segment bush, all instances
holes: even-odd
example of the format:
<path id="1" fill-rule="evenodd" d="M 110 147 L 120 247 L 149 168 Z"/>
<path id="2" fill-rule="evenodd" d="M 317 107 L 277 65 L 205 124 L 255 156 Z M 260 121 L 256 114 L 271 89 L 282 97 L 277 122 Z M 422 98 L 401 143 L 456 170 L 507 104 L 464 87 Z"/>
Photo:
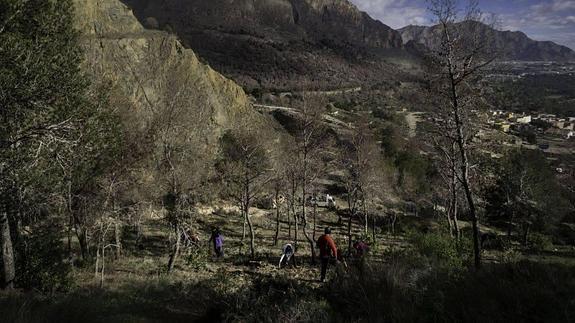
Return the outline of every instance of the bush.
<path id="1" fill-rule="evenodd" d="M 66 252 L 59 231 L 54 225 L 46 225 L 34 229 L 30 235 L 21 237 L 22 239 L 21 243 L 18 247 L 18 253 L 17 264 L 18 268 L 17 285 L 26 289 L 35 289 L 46 293 L 50 293 L 67 290 L 71 285 L 70 273 L 71 269 L 71 264 L 65 261 L 66 257 Z"/>
<path id="2" fill-rule="evenodd" d="M 440 273 L 425 283 L 425 292 L 420 301 L 419 311 L 426 314 L 427 320 L 438 322 L 562 322 L 572 321 L 575 316 L 575 272 L 572 267 L 526 262 L 519 262 L 514 264 L 486 265 L 479 271 L 468 271 L 456 279 Z"/>
<path id="3" fill-rule="evenodd" d="M 536 233 L 534 233 L 530 235 L 529 240 L 529 244 L 531 249 L 538 252 L 549 250 L 553 249 L 553 244 L 551 238 L 548 236 L 542 234 Z"/>
<path id="4" fill-rule="evenodd" d="M 542 322 L 568 322 L 575 316 L 575 272 L 572 267 L 525 262 L 495 265 L 486 264 L 481 271 L 463 270 L 456 276 L 442 269 L 420 270 L 400 261 L 393 261 L 388 265 L 369 264 L 361 268 L 351 268 L 348 273 L 337 278 L 326 290 L 326 298 L 334 311 L 332 318 L 336 321 L 373 322 Z"/>
<path id="5" fill-rule="evenodd" d="M 186 259 L 188 266 L 195 270 L 200 270 L 206 268 L 207 265 L 210 258 L 210 249 L 192 246 L 187 252 Z"/>
<path id="6" fill-rule="evenodd" d="M 446 233 L 442 232 L 424 234 L 418 233 L 414 234 L 410 239 L 413 245 L 413 250 L 428 260 L 429 264 L 435 267 L 439 267 L 459 270 L 465 266 L 470 258 L 471 250 L 471 241 L 468 239 L 462 238 L 458 241 Z"/>
<path id="7" fill-rule="evenodd" d="M 311 287 L 282 275 L 257 278 L 251 283 L 235 293 L 223 296 L 223 303 L 227 304 L 224 308 L 224 321 L 231 322 L 322 322 L 329 321 L 329 306 L 324 300 L 318 299 Z"/>
<path id="8" fill-rule="evenodd" d="M 352 111 L 355 106 L 357 105 L 354 101 L 350 100 L 351 101 L 343 100 L 345 101 L 340 101 L 334 102 L 334 106 L 338 109 L 346 111 Z"/>
<path id="9" fill-rule="evenodd" d="M 418 271 L 400 261 L 394 261 L 384 266 L 367 262 L 364 266 L 351 267 L 346 271 L 342 271 L 325 290 L 325 297 L 335 312 L 333 317 L 338 321 L 395 322 L 407 322 L 416 321 L 417 317 L 413 287 L 417 278 Z"/>
<path id="10" fill-rule="evenodd" d="M 511 248 L 511 239 L 506 236 L 500 235 L 493 233 L 486 233 L 481 236 L 481 246 L 482 250 L 491 250 L 506 251 Z"/>

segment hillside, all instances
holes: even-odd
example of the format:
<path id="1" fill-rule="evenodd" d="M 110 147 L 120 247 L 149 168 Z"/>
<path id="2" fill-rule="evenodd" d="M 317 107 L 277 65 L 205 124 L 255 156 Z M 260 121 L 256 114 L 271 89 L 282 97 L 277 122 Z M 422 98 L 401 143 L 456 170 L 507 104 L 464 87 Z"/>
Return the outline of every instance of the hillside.
<path id="1" fill-rule="evenodd" d="M 482 37 L 487 43 L 490 51 L 498 54 L 500 60 L 533 61 L 564 61 L 575 60 L 575 52 L 569 48 L 549 41 L 535 41 L 522 32 L 500 31 L 483 24 L 479 24 L 479 31 Z M 408 26 L 398 30 L 401 34 L 404 44 L 411 42 L 433 49 L 438 47 L 441 40 L 440 27 L 438 26 L 427 27 L 421 26 Z"/>
<path id="2" fill-rule="evenodd" d="M 191 48 L 217 70 L 232 78 L 245 88 L 288 89 L 301 87 L 303 81 L 318 88 L 338 88 L 354 86 L 381 78 L 382 74 L 391 80 L 399 71 L 389 63 L 393 58 L 405 56 L 400 34 L 382 23 L 373 19 L 346 0 L 249 0 L 233 1 L 171 0 L 167 1 L 151 0 L 140 1 L 124 0 L 134 11 L 136 15 L 147 27 L 170 31 L 178 35 L 185 46 Z"/>
<path id="3" fill-rule="evenodd" d="M 83 32 L 84 45 L 87 58 L 86 67 L 93 74 L 108 80 L 125 95 L 133 107 L 132 113 L 136 114 L 135 119 L 141 123 L 150 122 L 164 112 L 177 100 L 189 111 L 190 128 L 199 125 L 205 126 L 216 132 L 242 118 L 255 117 L 256 113 L 252 110 L 242 89 L 201 62 L 193 51 L 183 47 L 176 37 L 164 32 L 146 30 L 133 15 L 131 10 L 119 0 L 76 0 L 79 28 Z"/>
<path id="4" fill-rule="evenodd" d="M 175 36 L 162 31 L 148 30 L 142 26 L 125 4 L 118 0 L 75 0 L 78 13 L 78 24 L 83 34 L 82 41 L 86 56 L 85 69 L 99 82 L 109 83 L 112 90 L 112 102 L 116 107 L 128 132 L 126 141 L 130 142 L 129 154 L 133 160 L 129 165 L 131 182 L 124 192 L 127 199 L 132 199 L 135 193 L 157 201 L 171 184 L 166 180 L 164 163 L 170 158 L 170 164 L 178 169 L 179 177 L 195 175 L 202 168 L 201 176 L 207 176 L 209 169 L 218 157 L 219 140 L 226 130 L 244 124 L 249 124 L 260 129 L 270 141 L 277 138 L 273 122 L 254 110 L 242 88 L 201 62 L 193 51 L 184 47 Z"/>

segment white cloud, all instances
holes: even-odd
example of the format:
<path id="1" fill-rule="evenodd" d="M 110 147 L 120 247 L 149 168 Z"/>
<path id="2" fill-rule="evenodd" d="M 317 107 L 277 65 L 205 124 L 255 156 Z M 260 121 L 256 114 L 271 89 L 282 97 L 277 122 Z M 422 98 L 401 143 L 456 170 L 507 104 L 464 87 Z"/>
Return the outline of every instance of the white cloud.
<path id="1" fill-rule="evenodd" d="M 536 40 L 550 40 L 570 47 L 575 49 L 575 37 L 573 37 L 575 33 L 575 0 L 554 0 L 550 1 L 540 1 L 539 3 L 520 9 L 514 14 L 501 15 L 500 19 L 503 23 L 503 29 L 523 31 Z"/>

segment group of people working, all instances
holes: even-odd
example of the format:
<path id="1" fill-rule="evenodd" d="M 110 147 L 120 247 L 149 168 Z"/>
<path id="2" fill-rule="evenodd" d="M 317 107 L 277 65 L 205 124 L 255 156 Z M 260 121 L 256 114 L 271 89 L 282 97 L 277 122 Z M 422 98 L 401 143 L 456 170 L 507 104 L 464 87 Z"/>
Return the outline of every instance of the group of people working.
<path id="1" fill-rule="evenodd" d="M 326 227 L 322 236 L 317 240 L 316 245 L 319 249 L 319 253 L 321 265 L 320 281 L 324 283 L 326 276 L 328 267 L 333 258 L 337 262 L 342 259 L 341 255 L 338 251 L 337 246 L 331 235 L 331 229 Z M 288 243 L 282 247 L 282 254 L 279 263 L 279 269 L 290 264 L 296 265 L 295 249 L 292 244 Z M 223 236 L 220 229 L 213 229 L 210 240 L 213 244 L 214 253 L 218 259 L 224 256 L 223 246 Z M 369 246 L 364 241 L 356 241 L 353 245 L 355 256 L 362 257 L 369 251 Z"/>

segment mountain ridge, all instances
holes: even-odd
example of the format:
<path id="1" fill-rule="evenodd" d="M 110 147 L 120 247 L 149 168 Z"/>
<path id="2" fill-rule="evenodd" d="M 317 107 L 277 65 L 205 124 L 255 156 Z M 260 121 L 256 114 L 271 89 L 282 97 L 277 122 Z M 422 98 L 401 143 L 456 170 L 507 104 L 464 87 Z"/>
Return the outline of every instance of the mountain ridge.
<path id="1" fill-rule="evenodd" d="M 551 41 L 537 41 L 530 38 L 523 32 L 519 31 L 499 31 L 485 24 L 479 23 L 480 28 L 478 29 L 491 51 L 500 53 L 499 60 L 534 61 L 566 61 L 575 60 L 575 51 L 565 46 L 557 44 Z M 429 49 L 437 48 L 441 38 L 439 25 L 429 26 L 424 26 L 411 25 L 398 29 L 401 34 L 404 45 L 409 46 L 409 42 L 424 46 Z"/>
<path id="2" fill-rule="evenodd" d="M 195 0 L 186 1 L 178 0 L 122 0 L 132 8 L 142 23 L 150 28 L 164 30 L 177 34 L 185 46 L 192 49 L 218 71 L 234 80 L 246 89 L 261 88 L 289 90 L 300 87 L 305 83 L 317 88 L 340 88 L 357 86 L 374 80 L 386 71 L 390 74 L 391 64 L 385 61 L 385 55 L 405 55 L 400 34 L 383 23 L 372 18 L 347 0 L 241 0 L 235 1 L 215 0 L 211 1 Z"/>

